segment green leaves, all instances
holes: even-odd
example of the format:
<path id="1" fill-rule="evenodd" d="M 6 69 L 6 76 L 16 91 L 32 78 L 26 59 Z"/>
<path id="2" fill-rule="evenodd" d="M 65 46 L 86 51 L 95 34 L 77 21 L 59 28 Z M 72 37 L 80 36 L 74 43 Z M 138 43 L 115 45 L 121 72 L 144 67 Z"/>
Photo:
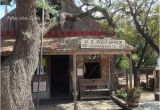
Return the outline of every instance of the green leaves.
<path id="1" fill-rule="evenodd" d="M 59 11 L 61 11 L 57 9 L 59 8 L 58 5 L 52 5 L 47 1 L 49 0 L 36 0 L 36 4 L 37 8 L 44 8 L 44 10 L 48 11 L 50 13 L 55 16 L 58 16 L 59 15 Z"/>
<path id="2" fill-rule="evenodd" d="M 12 0 L 2 0 L 1 2 L 0 0 L 0 5 L 10 5 L 10 4 Z"/>
<path id="3" fill-rule="evenodd" d="M 140 87 L 136 87 L 132 88 L 127 88 L 129 89 L 122 88 L 118 90 L 116 90 L 115 95 L 120 98 L 124 100 L 128 100 L 127 101 L 129 100 L 132 101 L 133 100 L 134 102 L 135 99 L 139 99 L 142 91 L 142 88 Z"/>
<path id="4" fill-rule="evenodd" d="M 116 90 L 115 95 L 120 98 L 125 100 L 127 97 L 127 93 L 125 88 L 120 88 L 122 89 Z"/>

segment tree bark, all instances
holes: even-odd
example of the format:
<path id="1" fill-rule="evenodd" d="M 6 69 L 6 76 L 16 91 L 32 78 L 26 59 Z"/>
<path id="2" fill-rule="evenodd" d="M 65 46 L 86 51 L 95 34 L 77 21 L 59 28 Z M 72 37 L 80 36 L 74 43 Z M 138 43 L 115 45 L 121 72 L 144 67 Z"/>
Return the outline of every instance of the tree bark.
<path id="1" fill-rule="evenodd" d="M 133 73 L 134 77 L 134 87 L 136 87 L 140 86 L 140 74 L 138 70 L 134 67 L 133 69 L 134 75 Z"/>
<path id="2" fill-rule="evenodd" d="M 2 64 L 1 69 L 1 76 L 2 98 L 2 110 L 35 110 L 34 104 L 32 100 L 31 85 L 31 80 L 35 70 L 38 64 L 39 54 L 40 31 L 40 29 L 35 17 L 36 17 L 36 7 L 35 0 L 16 0 L 16 4 L 17 6 L 16 11 L 17 21 L 17 25 L 16 42 L 13 51 L 7 60 Z"/>

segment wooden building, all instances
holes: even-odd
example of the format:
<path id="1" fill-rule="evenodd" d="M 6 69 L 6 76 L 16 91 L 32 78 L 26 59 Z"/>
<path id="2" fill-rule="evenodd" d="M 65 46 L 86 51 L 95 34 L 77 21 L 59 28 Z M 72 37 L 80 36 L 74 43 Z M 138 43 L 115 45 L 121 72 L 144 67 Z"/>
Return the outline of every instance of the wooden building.
<path id="1" fill-rule="evenodd" d="M 79 96 L 80 99 L 101 98 L 106 98 L 110 96 L 110 92 L 114 89 L 114 77 L 113 58 L 112 60 L 113 55 L 126 54 L 132 55 L 130 54 L 134 48 L 123 41 L 125 40 L 118 40 L 114 39 L 114 34 L 108 32 L 104 29 L 96 22 L 88 16 L 76 22 L 67 21 L 62 28 L 53 29 L 44 36 L 43 45 L 43 56 L 42 67 L 43 71 L 40 76 L 40 99 L 59 98 L 63 98 L 75 96 Z M 2 46 L 0 50 L 1 52 L 2 61 L 10 54 L 13 48 L 15 42 L 16 22 L 18 22 L 14 19 L 15 13 L 15 9 L 9 13 L 4 17 L 3 17 L 1 21 L 2 28 L 1 33 L 2 37 L 1 40 Z M 82 11 L 74 5 L 71 1 L 68 1 L 65 6 L 64 11 L 68 12 L 73 13 L 77 12 L 78 13 Z M 33 97 L 36 98 L 38 80 L 38 76 L 36 72 L 33 78 L 32 85 Z M 133 73 L 130 71 L 131 75 Z M 130 74 L 130 79 L 132 78 Z"/>

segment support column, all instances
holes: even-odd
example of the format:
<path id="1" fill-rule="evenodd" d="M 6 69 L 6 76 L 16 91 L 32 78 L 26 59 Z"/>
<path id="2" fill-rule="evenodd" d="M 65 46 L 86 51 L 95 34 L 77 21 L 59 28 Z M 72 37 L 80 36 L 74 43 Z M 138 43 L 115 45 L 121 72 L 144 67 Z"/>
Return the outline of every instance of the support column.
<path id="1" fill-rule="evenodd" d="M 77 87 L 77 75 L 76 62 L 76 54 L 74 54 L 73 57 L 73 82 L 74 96 L 74 110 L 78 110 L 77 105 L 77 94 L 78 96 Z"/>
<path id="2" fill-rule="evenodd" d="M 126 76 L 126 88 L 128 88 L 128 71 L 125 70 Z"/>
<path id="3" fill-rule="evenodd" d="M 130 78 L 129 76 L 130 82 L 130 89 L 132 86 L 132 72 L 133 74 L 132 69 L 132 54 L 129 54 L 129 68 Z"/>

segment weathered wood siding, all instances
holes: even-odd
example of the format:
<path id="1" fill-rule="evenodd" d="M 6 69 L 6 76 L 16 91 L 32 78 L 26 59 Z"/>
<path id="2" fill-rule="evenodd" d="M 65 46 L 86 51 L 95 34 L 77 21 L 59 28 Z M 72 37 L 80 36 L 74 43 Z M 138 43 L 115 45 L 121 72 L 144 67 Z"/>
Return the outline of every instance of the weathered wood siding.
<path id="1" fill-rule="evenodd" d="M 86 32 L 94 32 L 92 33 L 88 33 L 91 34 L 96 34 L 98 32 L 105 32 L 103 33 L 107 32 L 96 22 L 91 18 L 88 16 L 87 16 L 81 19 L 76 22 L 68 21 L 65 22 L 63 27 L 61 29 L 60 27 L 56 28 L 55 28 L 49 32 L 49 33 L 53 32 L 51 33 L 55 36 L 53 37 L 60 36 L 69 36 L 74 35 L 76 34 L 71 34 L 75 32 L 79 33 L 77 32 L 87 35 L 89 34 Z M 17 10 L 13 10 L 13 11 L 9 13 L 3 18 L 2 19 L 1 25 L 2 29 L 1 30 L 3 33 L 2 34 L 4 34 L 4 31 L 5 32 L 9 32 L 11 33 L 15 32 L 16 28 L 16 23 L 18 19 L 15 17 L 16 11 Z M 62 7 L 62 11 L 70 13 L 79 13 L 83 12 L 77 7 L 69 0 L 70 1 L 66 1 L 66 4 L 65 2 L 63 9 Z M 60 32 L 70 32 L 66 34 L 59 33 Z M 15 33 L 14 34 L 15 36 Z"/>
<path id="2" fill-rule="evenodd" d="M 110 68 L 110 56 L 108 55 L 101 55 L 101 77 L 102 79 L 106 79 L 108 82 L 109 84 L 109 80 Z"/>

